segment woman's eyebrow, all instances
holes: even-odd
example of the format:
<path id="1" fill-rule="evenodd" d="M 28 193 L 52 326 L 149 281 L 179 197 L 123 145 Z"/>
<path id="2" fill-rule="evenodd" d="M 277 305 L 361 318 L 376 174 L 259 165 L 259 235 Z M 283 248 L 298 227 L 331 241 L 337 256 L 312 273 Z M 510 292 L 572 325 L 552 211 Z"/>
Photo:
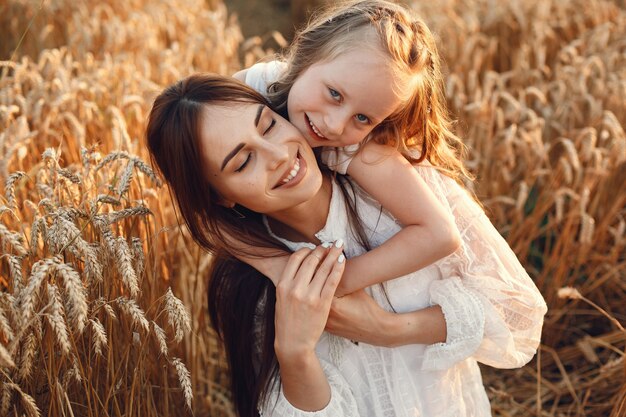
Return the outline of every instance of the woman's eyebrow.
<path id="1" fill-rule="evenodd" d="M 221 171 L 223 171 L 228 162 L 246 145 L 244 143 L 240 143 L 226 156 L 221 166 L 220 172 Z"/>
<path id="2" fill-rule="evenodd" d="M 258 127 L 258 124 L 263 111 L 266 106 L 262 104 L 260 104 L 257 109 L 257 111 L 256 116 L 254 121 L 255 127 Z"/>
<path id="3" fill-rule="evenodd" d="M 223 171 L 228 162 L 246 145 L 244 143 L 240 143 L 226 156 L 221 166 L 220 171 Z M 255 127 L 258 127 L 258 124 L 263 111 L 266 106 L 264 104 L 260 104 L 257 109 L 256 115 L 254 121 Z"/>

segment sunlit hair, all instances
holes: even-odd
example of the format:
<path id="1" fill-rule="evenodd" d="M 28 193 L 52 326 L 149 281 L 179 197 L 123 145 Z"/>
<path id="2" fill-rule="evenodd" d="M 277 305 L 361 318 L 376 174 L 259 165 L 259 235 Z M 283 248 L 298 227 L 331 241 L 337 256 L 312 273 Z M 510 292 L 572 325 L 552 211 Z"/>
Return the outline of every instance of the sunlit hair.
<path id="1" fill-rule="evenodd" d="M 281 113 L 285 115 L 289 92 L 296 79 L 313 64 L 330 60 L 354 48 L 380 48 L 389 58 L 389 64 L 397 81 L 393 87 L 403 102 L 394 113 L 373 129 L 369 137 L 380 143 L 395 146 L 410 162 L 421 162 L 425 159 L 448 175 L 459 181 L 472 179 L 460 160 L 466 149 L 461 141 L 451 130 L 451 122 L 446 105 L 441 64 L 434 37 L 425 23 L 404 7 L 385 1 L 367 0 L 338 3 L 321 12 L 303 29 L 297 33 L 286 55 L 287 69 L 282 78 L 269 86 L 268 98 Z M 367 34 L 373 29 L 377 35 L 378 41 L 373 45 L 366 45 L 372 37 Z"/>

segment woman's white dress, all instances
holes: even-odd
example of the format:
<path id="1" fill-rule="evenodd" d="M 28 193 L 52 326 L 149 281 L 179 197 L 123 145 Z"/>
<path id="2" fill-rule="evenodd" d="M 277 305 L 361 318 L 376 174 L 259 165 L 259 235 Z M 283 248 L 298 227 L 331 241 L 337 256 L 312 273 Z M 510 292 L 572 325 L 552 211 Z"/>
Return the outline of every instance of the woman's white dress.
<path id="1" fill-rule="evenodd" d="M 361 343 L 357 345 L 346 339 L 323 333 L 316 350 L 331 385 L 331 401 L 324 409 L 314 412 L 306 412 L 293 407 L 278 388 L 260 408 L 263 416 L 394 417 L 486 417 L 492 415 L 477 362 L 500 368 L 514 368 L 524 366 L 534 355 L 539 343 L 544 314 L 547 310 L 545 301 L 509 246 L 493 226 L 482 210 L 462 187 L 427 164 L 414 167 L 454 218 L 462 238 L 461 247 L 453 254 L 423 269 L 385 283 L 386 297 L 379 285 L 366 289 L 382 307 L 399 313 L 413 311 L 433 305 L 440 305 L 445 317 L 447 329 L 447 342 L 433 345 L 409 345 L 392 348 L 384 348 Z M 358 213 L 373 248 L 379 246 L 401 229 L 401 225 L 372 198 L 355 185 L 354 197 Z M 333 191 L 326 226 L 316 234 L 320 241 L 332 242 L 340 238 L 345 241 L 344 252 L 348 258 L 362 254 L 364 250 L 350 231 L 344 198 L 337 184 L 333 182 Z M 324 158 L 330 167 L 340 173 L 345 173 L 352 153 L 350 149 L 329 149 L 324 151 Z M 246 82 L 265 95 L 267 85 L 269 64 L 256 64 L 248 71 Z M 290 242 L 275 236 L 293 250 L 312 244 L 302 242 Z"/>

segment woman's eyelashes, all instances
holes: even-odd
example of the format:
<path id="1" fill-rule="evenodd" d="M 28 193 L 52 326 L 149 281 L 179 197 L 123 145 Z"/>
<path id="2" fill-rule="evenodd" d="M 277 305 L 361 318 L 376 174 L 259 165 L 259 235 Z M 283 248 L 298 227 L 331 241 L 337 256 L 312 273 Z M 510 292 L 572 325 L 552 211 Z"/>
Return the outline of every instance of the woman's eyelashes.
<path id="1" fill-rule="evenodd" d="M 263 133 L 263 135 L 265 135 L 270 132 L 275 125 L 276 123 L 276 119 L 272 118 L 270 123 Z"/>
<path id="2" fill-rule="evenodd" d="M 244 169 L 250 161 L 252 156 L 252 152 L 249 152 L 244 162 L 236 169 L 235 168 L 235 172 L 240 172 L 244 170 Z M 276 119 L 271 117 L 270 122 L 263 132 L 263 136 L 267 134 L 274 128 L 276 124 Z"/>
<path id="3" fill-rule="evenodd" d="M 250 160 L 251 158 L 251 153 L 248 153 L 247 157 L 241 166 L 234 171 L 237 172 L 241 172 L 246 166 Z"/>

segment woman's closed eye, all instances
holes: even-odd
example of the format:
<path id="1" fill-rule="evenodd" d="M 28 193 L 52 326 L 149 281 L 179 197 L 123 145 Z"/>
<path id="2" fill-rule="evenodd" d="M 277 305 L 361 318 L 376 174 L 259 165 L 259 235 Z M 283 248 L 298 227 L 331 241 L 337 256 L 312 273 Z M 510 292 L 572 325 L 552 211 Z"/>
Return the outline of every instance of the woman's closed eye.
<path id="1" fill-rule="evenodd" d="M 246 166 L 250 160 L 251 158 L 251 153 L 248 153 L 247 157 L 240 167 L 235 170 L 235 172 L 241 172 Z"/>
<path id="2" fill-rule="evenodd" d="M 276 119 L 272 118 L 270 123 L 263 133 L 263 135 L 265 135 L 271 131 L 276 124 Z"/>

